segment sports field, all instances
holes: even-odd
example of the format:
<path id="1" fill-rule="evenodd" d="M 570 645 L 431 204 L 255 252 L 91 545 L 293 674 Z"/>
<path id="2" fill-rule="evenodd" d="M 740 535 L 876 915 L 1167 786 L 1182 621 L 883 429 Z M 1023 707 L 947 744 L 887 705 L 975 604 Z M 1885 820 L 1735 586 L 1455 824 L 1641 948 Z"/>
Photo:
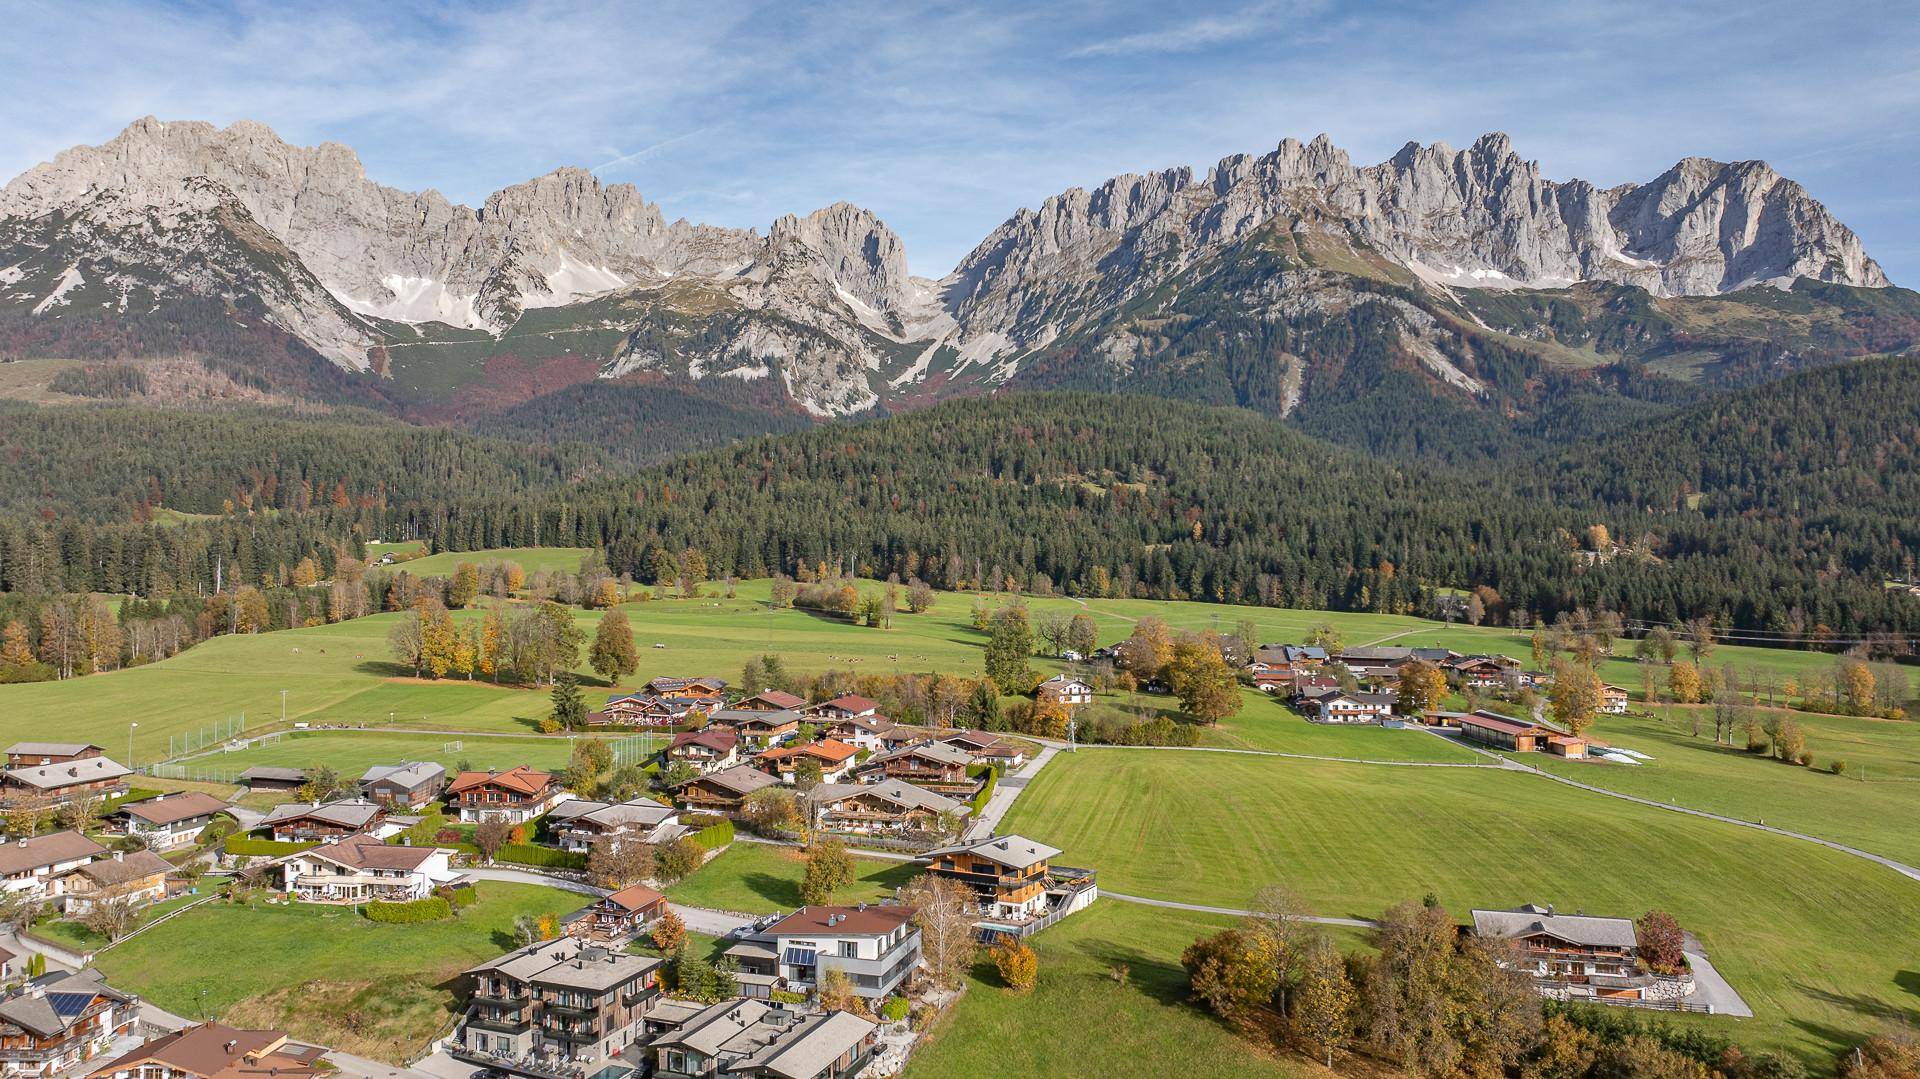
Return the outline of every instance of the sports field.
<path id="1" fill-rule="evenodd" d="M 1453 911 L 1547 902 L 1564 910 L 1637 917 L 1651 907 L 1667 908 L 1695 933 L 1759 1016 L 1735 1034 L 1741 1041 L 1823 1057 L 1877 1029 L 1884 1016 L 1911 1013 L 1912 957 L 1899 948 L 1862 949 L 1862 932 L 1883 943 L 1920 939 L 1920 884 L 1879 866 L 1806 843 L 1585 793 L 1525 774 L 1498 770 L 1340 764 L 1184 751 L 1156 752 L 1100 749 L 1056 757 L 1015 805 L 1004 826 L 1064 848 L 1063 863 L 1097 866 L 1105 890 L 1218 906 L 1243 907 L 1264 883 L 1286 883 L 1322 914 L 1371 917 L 1395 901 L 1433 894 Z"/>

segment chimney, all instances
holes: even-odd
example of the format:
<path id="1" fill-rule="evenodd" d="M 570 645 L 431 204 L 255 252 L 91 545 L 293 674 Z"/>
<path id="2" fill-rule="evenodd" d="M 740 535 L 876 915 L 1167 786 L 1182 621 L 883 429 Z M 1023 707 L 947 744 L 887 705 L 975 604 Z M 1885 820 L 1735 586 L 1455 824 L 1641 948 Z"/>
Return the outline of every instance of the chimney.
<path id="1" fill-rule="evenodd" d="M 223 1051 L 231 1054 L 237 1046 L 237 1041 L 233 1040 L 229 1040 L 223 1044 Z"/>
<path id="2" fill-rule="evenodd" d="M 116 862 L 124 860 L 124 852 L 120 850 L 114 850 L 114 859 Z"/>

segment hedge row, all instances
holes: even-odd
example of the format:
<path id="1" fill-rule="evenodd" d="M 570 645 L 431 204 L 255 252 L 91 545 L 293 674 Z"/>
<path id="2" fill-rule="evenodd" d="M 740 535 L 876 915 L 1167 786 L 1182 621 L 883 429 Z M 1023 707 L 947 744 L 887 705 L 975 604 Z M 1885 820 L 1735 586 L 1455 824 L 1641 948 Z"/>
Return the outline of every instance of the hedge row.
<path id="1" fill-rule="evenodd" d="M 522 843 L 504 845 L 495 856 L 495 862 L 504 862 L 537 867 L 577 870 L 586 869 L 587 857 L 582 854 Z"/>
<path id="2" fill-rule="evenodd" d="M 723 820 L 695 832 L 691 837 L 694 842 L 709 851 L 719 849 L 731 843 L 735 837 L 735 829 L 732 820 Z"/>
<path id="3" fill-rule="evenodd" d="M 232 856 L 255 856 L 278 857 L 317 847 L 319 843 L 308 841 L 282 841 L 252 838 L 238 835 L 229 835 L 224 842 L 225 853 Z"/>
<path id="4" fill-rule="evenodd" d="M 999 767 L 995 765 L 975 766 L 984 769 L 985 781 L 980 789 L 968 804 L 975 818 L 982 813 L 995 790 L 1000 773 Z M 974 770 L 970 768 L 970 774 Z"/>
<path id="5" fill-rule="evenodd" d="M 436 895 L 421 899 L 404 902 L 391 902 L 375 901 L 363 904 L 362 913 L 371 921 L 392 924 L 416 924 L 444 920 L 453 916 L 453 906 L 447 898 Z"/>

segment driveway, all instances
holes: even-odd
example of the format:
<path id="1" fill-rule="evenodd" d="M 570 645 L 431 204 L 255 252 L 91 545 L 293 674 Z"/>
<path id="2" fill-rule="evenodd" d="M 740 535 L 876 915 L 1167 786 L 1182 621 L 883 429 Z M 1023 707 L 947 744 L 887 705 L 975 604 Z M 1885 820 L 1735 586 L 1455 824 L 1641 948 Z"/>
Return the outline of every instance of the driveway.
<path id="1" fill-rule="evenodd" d="M 1696 990 L 1687 1000 L 1690 1005 L 1707 1008 L 1714 1013 L 1744 1018 L 1753 1017 L 1752 1010 L 1738 993 L 1714 967 L 1704 953 L 1689 950 L 1683 952 L 1694 974 Z"/>
<path id="2" fill-rule="evenodd" d="M 470 1065 L 462 1065 L 439 1052 L 414 1068 L 402 1067 L 334 1050 L 326 1053 L 323 1058 L 338 1068 L 337 1075 L 343 1079 L 468 1079 L 478 1070 Z M 441 1072 L 425 1070 L 424 1064 L 440 1056 L 456 1070 Z"/>

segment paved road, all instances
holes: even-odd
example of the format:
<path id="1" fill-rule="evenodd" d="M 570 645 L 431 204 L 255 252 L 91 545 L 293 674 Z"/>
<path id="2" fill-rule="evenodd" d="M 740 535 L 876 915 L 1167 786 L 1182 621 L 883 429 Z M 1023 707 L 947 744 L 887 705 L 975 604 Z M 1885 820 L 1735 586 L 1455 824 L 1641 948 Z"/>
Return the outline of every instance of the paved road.
<path id="1" fill-rule="evenodd" d="M 402 1067 L 362 1057 L 332 1049 L 322 1058 L 337 1066 L 340 1079 L 466 1079 L 477 1070 L 470 1065 L 462 1065 L 448 1057 L 444 1058 L 453 1068 L 444 1075 L 423 1069 Z"/>
<path id="2" fill-rule="evenodd" d="M 1684 954 L 1694 975 L 1696 987 L 1694 993 L 1687 999 L 1690 1004 L 1708 1007 L 1715 1013 L 1750 1019 L 1754 1013 L 1748 1004 L 1717 970 L 1704 953 L 1686 950 Z"/>
<path id="3" fill-rule="evenodd" d="M 979 816 L 969 826 L 964 835 L 966 839 L 982 838 L 993 833 L 1006 813 L 1031 781 L 1054 757 L 1060 750 L 1057 746 L 1048 745 L 1020 768 L 1000 779 L 993 794 Z"/>

